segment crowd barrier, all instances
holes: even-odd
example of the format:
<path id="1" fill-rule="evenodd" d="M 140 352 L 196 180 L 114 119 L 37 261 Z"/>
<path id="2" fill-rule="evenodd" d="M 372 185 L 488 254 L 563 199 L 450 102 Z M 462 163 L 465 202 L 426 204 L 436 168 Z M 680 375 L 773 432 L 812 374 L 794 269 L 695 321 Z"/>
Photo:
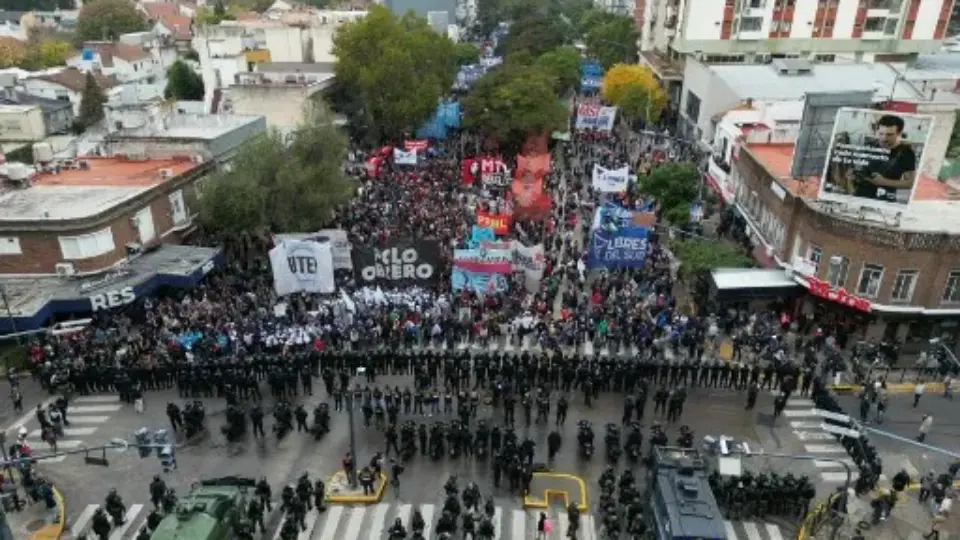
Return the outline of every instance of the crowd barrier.
<path id="1" fill-rule="evenodd" d="M 830 520 L 832 513 L 832 506 L 836 498 L 841 495 L 838 493 L 833 493 L 825 500 L 819 503 L 811 510 L 808 513 L 802 521 L 796 536 L 796 540 L 806 540 L 817 534 L 822 526 Z"/>

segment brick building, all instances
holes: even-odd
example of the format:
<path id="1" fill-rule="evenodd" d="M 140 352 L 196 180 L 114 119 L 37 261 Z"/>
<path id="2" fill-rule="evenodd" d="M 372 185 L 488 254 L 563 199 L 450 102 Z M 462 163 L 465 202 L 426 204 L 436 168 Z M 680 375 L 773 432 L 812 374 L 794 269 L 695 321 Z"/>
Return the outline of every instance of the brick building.
<path id="1" fill-rule="evenodd" d="M 177 245 L 194 227 L 197 197 L 196 182 L 215 165 L 185 157 L 172 159 L 82 158 L 60 162 L 58 167 L 47 172 L 37 172 L 20 163 L 0 166 L 0 173 L 6 173 L 0 187 L 0 289 L 1 297 L 0 333 L 41 327 L 55 319 L 88 312 L 122 307 L 165 286 L 190 287 L 222 261 L 219 249 Z"/>
<path id="2" fill-rule="evenodd" d="M 918 342 L 934 337 L 957 336 L 960 306 L 960 201 L 947 185 L 921 174 L 913 201 L 896 215 L 861 209 L 855 211 L 815 200 L 819 187 L 817 178 L 796 179 L 789 176 L 794 144 L 744 144 L 735 152 L 728 186 L 735 194 L 734 208 L 744 219 L 766 265 L 783 267 L 808 293 L 797 307 L 843 323 L 857 330 L 857 338 L 895 338 L 905 342 Z"/>

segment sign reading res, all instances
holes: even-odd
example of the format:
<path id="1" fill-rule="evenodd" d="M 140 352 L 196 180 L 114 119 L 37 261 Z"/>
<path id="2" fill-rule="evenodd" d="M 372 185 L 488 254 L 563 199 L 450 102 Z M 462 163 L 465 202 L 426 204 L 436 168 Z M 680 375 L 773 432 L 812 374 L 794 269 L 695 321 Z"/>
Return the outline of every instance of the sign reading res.
<path id="1" fill-rule="evenodd" d="M 90 296 L 91 311 L 95 312 L 101 310 L 118 308 L 130 304 L 136 300 L 136 294 L 132 285 L 118 290 L 113 290 Z"/>

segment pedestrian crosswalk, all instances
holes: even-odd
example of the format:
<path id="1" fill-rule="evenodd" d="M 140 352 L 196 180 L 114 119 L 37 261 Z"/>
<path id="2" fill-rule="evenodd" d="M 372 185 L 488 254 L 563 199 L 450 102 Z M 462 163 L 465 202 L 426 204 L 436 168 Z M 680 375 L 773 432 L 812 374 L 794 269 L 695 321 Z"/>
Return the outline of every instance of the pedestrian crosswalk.
<path id="1" fill-rule="evenodd" d="M 96 434 L 100 427 L 109 421 L 112 414 L 122 409 L 123 405 L 118 395 L 75 396 L 68 406 L 66 418 L 70 425 L 63 428 L 63 434 L 57 438 L 56 448 L 61 451 L 66 450 L 73 450 L 84 447 L 87 438 Z M 38 453 L 43 454 L 53 448 L 42 440 L 42 434 L 38 420 L 34 414 L 23 426 L 28 430 L 27 443 Z M 64 455 L 45 459 L 44 464 L 58 463 L 64 461 L 68 456 Z"/>
<path id="2" fill-rule="evenodd" d="M 847 466 L 851 469 L 851 481 L 855 481 L 858 476 L 857 468 L 847 454 L 845 448 L 839 443 L 834 435 L 826 432 L 821 428 L 822 422 L 811 399 L 799 397 L 791 397 L 786 404 L 783 414 L 797 439 L 803 444 L 804 453 L 816 457 L 823 457 L 813 461 L 821 480 L 826 483 L 841 484 L 847 481 Z"/>

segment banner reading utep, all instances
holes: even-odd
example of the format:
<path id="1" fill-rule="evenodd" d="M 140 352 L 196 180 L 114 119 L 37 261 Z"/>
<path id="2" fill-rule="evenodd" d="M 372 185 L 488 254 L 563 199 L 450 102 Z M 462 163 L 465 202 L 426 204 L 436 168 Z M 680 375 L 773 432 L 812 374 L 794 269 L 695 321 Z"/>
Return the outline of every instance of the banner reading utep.
<path id="1" fill-rule="evenodd" d="M 488 249 L 482 247 L 475 249 L 462 249 L 454 250 L 454 267 L 471 272 L 509 274 L 512 270 L 513 254 L 510 249 Z"/>
<path id="2" fill-rule="evenodd" d="M 591 129 L 595 130 L 608 131 L 612 130 L 617 111 L 617 107 L 605 107 L 594 104 L 585 103 L 578 106 L 575 127 L 577 129 Z"/>
<path id="3" fill-rule="evenodd" d="M 514 203 L 514 218 L 520 220 L 543 220 L 548 218 L 550 213 L 550 197 L 544 191 L 544 179 L 550 168 L 550 155 L 545 153 L 530 155 L 518 155 L 517 160 L 517 168 L 512 191 Z"/>
<path id="4" fill-rule="evenodd" d="M 511 216 L 503 214 L 495 214 L 487 212 L 478 211 L 476 215 L 478 226 L 493 229 L 494 233 L 501 236 L 508 234 L 510 230 L 511 220 Z"/>
<path id="5" fill-rule="evenodd" d="M 525 281 L 525 287 L 529 293 L 536 293 L 539 289 L 540 284 L 546 267 L 546 260 L 543 245 L 527 246 L 518 241 L 512 241 L 513 263 L 514 271 L 524 271 Z"/>

